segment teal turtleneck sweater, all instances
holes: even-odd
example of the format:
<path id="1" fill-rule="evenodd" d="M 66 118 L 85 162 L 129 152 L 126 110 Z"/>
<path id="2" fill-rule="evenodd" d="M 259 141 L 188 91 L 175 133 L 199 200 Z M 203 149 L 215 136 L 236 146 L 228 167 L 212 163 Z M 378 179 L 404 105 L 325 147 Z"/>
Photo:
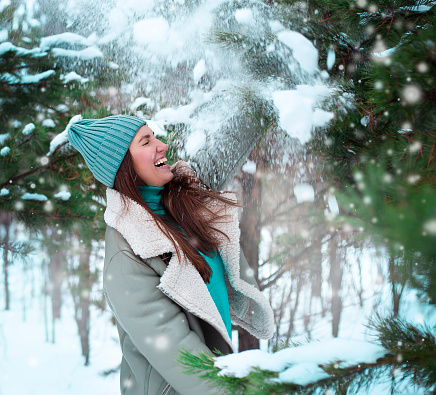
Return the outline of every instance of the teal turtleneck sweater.
<path id="1" fill-rule="evenodd" d="M 230 339 L 232 339 L 231 323 L 229 303 L 228 295 L 225 280 L 224 265 L 221 257 L 218 251 L 211 256 L 207 256 L 199 251 L 200 254 L 209 265 L 212 270 L 212 274 L 210 280 L 206 285 L 213 300 L 219 312 L 227 330 Z M 162 215 L 168 215 L 161 203 L 161 195 L 164 187 L 150 186 L 140 186 L 138 188 L 142 198 L 148 206 L 155 214 Z"/>

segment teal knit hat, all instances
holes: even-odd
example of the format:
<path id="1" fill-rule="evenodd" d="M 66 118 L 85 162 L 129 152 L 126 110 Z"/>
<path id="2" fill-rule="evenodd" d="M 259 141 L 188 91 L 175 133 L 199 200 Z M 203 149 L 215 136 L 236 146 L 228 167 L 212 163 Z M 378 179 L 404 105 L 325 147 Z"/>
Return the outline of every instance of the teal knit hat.
<path id="1" fill-rule="evenodd" d="M 68 128 L 68 138 L 71 145 L 79 151 L 85 160 L 94 177 L 105 185 L 112 188 L 114 184 L 115 177 L 126 153 L 134 137 L 141 126 L 147 125 L 146 121 L 136 117 L 124 115 L 117 115 L 99 119 L 83 119 L 77 122 L 71 124 Z"/>

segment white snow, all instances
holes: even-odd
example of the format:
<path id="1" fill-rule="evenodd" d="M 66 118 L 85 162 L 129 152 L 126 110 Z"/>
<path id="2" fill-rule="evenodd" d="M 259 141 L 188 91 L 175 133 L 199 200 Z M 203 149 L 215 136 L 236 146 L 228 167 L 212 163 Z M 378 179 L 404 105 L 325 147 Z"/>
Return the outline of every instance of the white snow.
<path id="1" fill-rule="evenodd" d="M 153 45 L 164 45 L 167 43 L 170 27 L 168 23 L 164 17 L 157 17 L 153 18 L 145 19 L 136 23 L 133 27 L 133 37 L 136 42 L 137 43 L 144 46 Z"/>
<path id="2" fill-rule="evenodd" d="M 9 83 L 10 84 L 35 84 L 39 82 L 43 79 L 45 79 L 55 74 L 55 70 L 49 70 L 38 74 L 32 75 L 30 75 L 24 74 L 24 70 L 23 70 L 20 76 L 21 77 L 18 77 L 9 73 L 5 73 L 1 75 L 1 79 Z"/>
<path id="3" fill-rule="evenodd" d="M 26 193 L 21 196 L 21 199 L 26 200 L 32 200 L 43 201 L 47 201 L 48 199 L 45 195 L 36 193 Z"/>
<path id="4" fill-rule="evenodd" d="M 72 71 L 63 77 L 63 79 L 62 79 L 65 84 L 70 82 L 73 81 L 78 81 L 81 83 L 85 83 L 89 81 L 89 79 L 87 78 L 85 78 L 76 73 L 77 72 Z"/>
<path id="5" fill-rule="evenodd" d="M 6 146 L 7 147 L 3 147 L 0 151 L 0 154 L 1 156 L 5 156 L 9 154 L 10 152 L 10 148 Z"/>
<path id="6" fill-rule="evenodd" d="M 333 215 L 338 215 L 339 213 L 339 209 L 337 201 L 334 195 L 330 195 L 328 198 L 328 203 L 330 210 Z"/>
<path id="7" fill-rule="evenodd" d="M 42 52 L 40 48 L 27 49 L 20 47 L 18 47 L 9 42 L 5 42 L 0 44 L 0 56 L 4 55 L 7 52 L 12 51 L 16 52 L 17 56 L 29 55 L 29 54 L 33 56 L 31 57 L 44 56 L 48 54 L 46 52 Z"/>
<path id="8" fill-rule="evenodd" d="M 200 130 L 196 130 L 188 136 L 188 138 L 184 147 L 185 151 L 188 156 L 194 156 L 199 150 L 203 148 L 206 142 L 206 136 L 204 132 Z"/>
<path id="9" fill-rule="evenodd" d="M 276 381 L 289 382 L 304 385 L 314 382 L 329 376 L 323 375 L 318 365 L 323 365 L 338 362 L 340 367 L 344 368 L 364 363 L 373 363 L 386 354 L 387 350 L 380 346 L 364 341 L 337 338 L 320 342 L 313 342 L 306 345 L 284 349 L 272 354 L 259 350 L 251 350 L 215 358 L 214 366 L 221 369 L 219 375 L 243 378 L 247 376 L 254 367 L 281 373 Z"/>
<path id="10" fill-rule="evenodd" d="M 41 39 L 40 46 L 40 50 L 46 51 L 56 46 L 64 44 L 73 45 L 91 46 L 93 43 L 86 38 L 77 34 L 69 32 L 65 32 L 60 34 L 44 37 Z"/>
<path id="11" fill-rule="evenodd" d="M 79 51 L 73 50 L 69 50 L 61 48 L 54 48 L 51 50 L 51 54 L 56 57 L 63 57 L 78 58 L 84 60 L 92 60 L 96 58 L 103 58 L 103 54 L 96 46 L 92 46 L 85 49 Z"/>
<path id="12" fill-rule="evenodd" d="M 42 126 L 50 128 L 52 128 L 56 127 L 56 126 L 55 122 L 51 119 L 47 118 L 42 121 Z"/>
<path id="13" fill-rule="evenodd" d="M 65 113 L 69 111 L 69 107 L 67 105 L 63 104 L 58 104 L 60 105 L 56 106 L 56 111 L 60 112 Z"/>
<path id="14" fill-rule="evenodd" d="M 66 201 L 71 197 L 71 193 L 67 191 L 61 191 L 53 195 L 56 198 Z"/>
<path id="15" fill-rule="evenodd" d="M 327 87 L 321 86 L 298 85 L 296 90 L 276 91 L 272 93 L 273 102 L 279 112 L 279 124 L 282 129 L 288 133 L 291 137 L 298 138 L 302 143 L 306 143 L 310 138 L 310 134 L 313 128 L 317 126 L 325 126 L 333 117 L 333 113 L 314 107 L 319 100 L 330 94 Z"/>
<path id="16" fill-rule="evenodd" d="M 167 132 L 159 125 L 159 123 L 152 120 L 146 120 L 147 124 L 148 127 L 153 131 L 156 136 L 167 136 Z"/>
<path id="17" fill-rule="evenodd" d="M 315 198 L 315 194 L 312 185 L 311 185 L 307 183 L 301 183 L 294 186 L 293 191 L 296 198 L 298 204 L 306 202 L 313 202 Z"/>
<path id="18" fill-rule="evenodd" d="M 5 188 L 2 188 L 0 191 L 0 196 L 5 196 L 9 195 L 9 190 Z"/>
<path id="19" fill-rule="evenodd" d="M 10 133 L 2 133 L 4 134 L 0 134 L 0 145 L 3 145 L 5 141 L 9 138 L 10 138 Z"/>
<path id="20" fill-rule="evenodd" d="M 114 70 L 118 69 L 119 67 L 119 65 L 114 62 L 110 61 L 108 63 L 108 67 Z"/>
<path id="21" fill-rule="evenodd" d="M 0 3 L 0 12 L 2 12 L 5 8 L 11 4 L 11 0 L 1 0 Z"/>
<path id="22" fill-rule="evenodd" d="M 286 30 L 278 33 L 277 37 L 280 41 L 291 49 L 292 49 L 294 58 L 298 61 L 301 67 L 307 72 L 311 74 L 318 70 L 318 50 L 314 46 L 311 41 L 298 32 Z"/>
<path id="23" fill-rule="evenodd" d="M 193 70 L 193 78 L 195 83 L 198 83 L 204 75 L 206 72 L 206 67 L 205 60 L 203 59 L 201 59 L 196 65 Z"/>
<path id="24" fill-rule="evenodd" d="M 45 155 L 49 156 L 55 151 L 58 146 L 68 141 L 68 130 L 71 125 L 72 124 L 79 121 L 80 120 L 84 118 L 79 114 L 72 117 L 64 131 L 60 133 L 56 136 L 53 139 L 50 143 L 50 149 L 48 153 Z"/>
<path id="25" fill-rule="evenodd" d="M 24 135 L 28 135 L 35 129 L 35 125 L 32 123 L 28 123 L 30 124 L 27 124 L 24 128 L 22 132 Z"/>
<path id="26" fill-rule="evenodd" d="M 145 105 L 149 108 L 153 108 L 154 106 L 154 102 L 152 99 L 145 97 L 139 97 L 135 99 L 135 101 L 131 104 L 130 109 L 133 111 L 137 109 L 137 108 L 143 105 Z"/>
<path id="27" fill-rule="evenodd" d="M 242 167 L 242 171 L 247 173 L 254 174 L 256 171 L 256 166 L 257 168 L 256 162 L 248 160 L 247 160 L 245 164 Z"/>
<path id="28" fill-rule="evenodd" d="M 235 11 L 234 15 L 238 23 L 250 25 L 254 25 L 255 23 L 252 10 L 248 8 L 243 8 Z"/>
<path id="29" fill-rule="evenodd" d="M 430 219 L 424 223 L 423 227 L 424 231 L 428 233 L 433 236 L 436 236 L 436 218 L 434 219 Z"/>
<path id="30" fill-rule="evenodd" d="M 329 49 L 328 51 L 327 58 L 327 62 L 326 60 L 327 65 L 327 69 L 330 70 L 331 70 L 334 65 L 335 61 L 335 51 L 333 49 Z"/>

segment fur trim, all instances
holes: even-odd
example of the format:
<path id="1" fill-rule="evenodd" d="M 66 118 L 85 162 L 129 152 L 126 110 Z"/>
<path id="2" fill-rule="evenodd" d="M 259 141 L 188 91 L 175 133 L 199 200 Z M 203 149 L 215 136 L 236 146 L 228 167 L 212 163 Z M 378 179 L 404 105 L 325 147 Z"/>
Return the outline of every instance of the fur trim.
<path id="1" fill-rule="evenodd" d="M 125 211 L 121 194 L 113 189 L 107 188 L 107 206 L 104 217 L 107 224 L 119 231 L 129 244 L 135 254 L 145 260 L 172 251 L 172 257 L 165 271 L 160 280 L 159 289 L 174 301 L 188 311 L 209 323 L 218 331 L 232 348 L 232 344 L 223 321 L 201 276 L 187 258 L 183 256 L 180 263 L 173 245 L 158 227 L 152 217 L 142 206 L 127 197 Z M 221 235 L 221 242 L 218 248 L 222 257 L 227 277 L 226 280 L 229 298 L 232 322 L 244 328 L 258 338 L 272 338 L 274 327 L 273 312 L 267 300 L 261 292 L 241 279 L 239 261 L 240 248 L 239 243 L 240 233 L 237 207 L 226 206 L 225 210 L 228 220 L 217 223 L 216 227 L 228 236 L 230 240 Z M 218 209 L 224 207 L 220 201 L 212 205 L 211 210 L 214 206 Z M 236 200 L 235 194 L 226 193 L 225 197 Z"/>

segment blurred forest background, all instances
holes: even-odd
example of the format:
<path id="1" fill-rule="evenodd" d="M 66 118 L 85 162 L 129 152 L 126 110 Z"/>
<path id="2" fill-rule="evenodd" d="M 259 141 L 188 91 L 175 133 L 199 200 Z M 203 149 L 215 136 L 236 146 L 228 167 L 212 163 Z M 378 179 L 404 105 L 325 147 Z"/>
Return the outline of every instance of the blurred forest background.
<path id="1" fill-rule="evenodd" d="M 239 72 L 231 89 L 223 89 L 224 99 L 236 103 L 238 123 L 252 150 L 230 184 L 244 205 L 240 215 L 241 244 L 262 291 L 267 295 L 274 310 L 277 332 L 265 347 L 270 351 L 328 337 L 365 337 L 372 330 L 365 327 L 369 317 L 384 317 L 386 325 L 378 328 L 390 341 L 393 354 L 403 352 L 392 327 L 389 333 L 388 323 L 396 320 L 413 325 L 426 325 L 431 336 L 420 346 L 434 350 L 434 303 L 436 299 L 436 166 L 435 97 L 436 31 L 433 1 L 297 1 L 274 0 L 261 2 L 241 1 L 217 3 L 211 13 L 215 16 L 201 42 L 216 56 L 238 64 Z M 123 113 L 155 120 L 156 133 L 170 145 L 171 158 L 197 159 L 205 151 L 189 149 L 189 126 L 183 117 L 168 116 L 170 109 L 185 109 L 195 102 L 193 92 L 213 93 L 224 71 L 210 72 L 198 56 L 171 63 L 146 62 L 138 54 L 138 48 L 114 41 L 125 31 L 98 31 L 101 26 L 88 23 L 103 17 L 118 2 L 77 3 L 78 12 L 53 0 L 1 0 L 0 5 L 0 248 L 2 255 L 0 342 L 7 346 L 8 311 L 16 312 L 25 326 L 31 312 L 37 312 L 45 332 L 40 341 L 55 344 L 59 336 L 57 328 L 66 315 L 74 319 L 84 365 L 92 365 L 94 317 L 110 316 L 102 294 L 105 188 L 95 180 L 79 154 L 61 136 L 73 115 L 94 118 Z M 335 116 L 325 125 L 311 127 L 312 137 L 308 143 L 284 130 L 280 112 L 263 88 L 271 83 L 277 90 L 297 91 L 299 87 L 323 82 L 330 92 L 319 106 Z M 161 0 L 150 3 L 148 10 L 132 1 L 131 22 L 151 12 L 175 24 L 175 20 L 196 13 L 202 2 Z M 309 74 L 299 63 L 297 55 L 278 38 L 282 29 L 300 33 L 318 49 L 318 69 Z M 235 327 L 240 351 L 260 347 L 259 341 Z M 203 102 L 190 113 L 190 119 L 221 101 Z M 239 145 L 223 143 L 223 150 L 238 151 Z M 116 371 L 117 365 L 107 364 L 106 374 Z M 428 389 L 436 383 L 426 375 Z M 296 119 L 310 115 L 289 113 Z M 219 125 L 225 130 L 233 123 Z"/>

